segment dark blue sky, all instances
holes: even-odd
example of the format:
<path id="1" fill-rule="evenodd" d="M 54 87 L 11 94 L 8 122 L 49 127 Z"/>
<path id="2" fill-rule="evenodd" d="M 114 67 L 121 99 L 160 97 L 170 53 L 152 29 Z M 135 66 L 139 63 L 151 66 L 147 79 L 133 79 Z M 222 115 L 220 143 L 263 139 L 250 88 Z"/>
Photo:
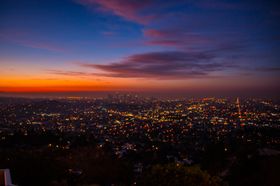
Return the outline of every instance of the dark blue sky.
<path id="1" fill-rule="evenodd" d="M 245 0 L 241 1 L 169 0 L 26 0 L 1 0 L 0 13 L 0 53 L 1 75 L 0 90 L 5 91 L 24 91 L 103 90 L 127 90 L 173 88 L 181 89 L 219 87 L 225 86 L 238 88 L 245 87 L 278 87 L 280 67 L 280 26 L 279 22 L 280 14 L 279 2 L 271 1 Z"/>

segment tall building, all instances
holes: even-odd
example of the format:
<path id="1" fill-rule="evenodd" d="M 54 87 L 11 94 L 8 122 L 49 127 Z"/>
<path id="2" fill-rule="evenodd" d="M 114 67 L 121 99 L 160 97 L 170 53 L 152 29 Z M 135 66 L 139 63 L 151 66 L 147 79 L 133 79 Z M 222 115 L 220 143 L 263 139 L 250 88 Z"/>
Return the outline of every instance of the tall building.
<path id="1" fill-rule="evenodd" d="M 238 114 L 240 125 L 240 126 L 244 126 L 245 125 L 244 121 L 244 117 L 243 119 L 241 110 L 240 101 L 239 97 L 237 97 L 236 104 L 238 110 Z"/>
<path id="2" fill-rule="evenodd" d="M 238 115 L 241 120 L 242 117 L 240 105 L 240 102 L 239 97 L 237 97 L 236 104 L 236 105 L 238 109 Z"/>
<path id="3" fill-rule="evenodd" d="M 16 185 L 12 184 L 10 173 L 10 170 L 8 169 L 0 169 L 0 186 L 14 186 Z"/>

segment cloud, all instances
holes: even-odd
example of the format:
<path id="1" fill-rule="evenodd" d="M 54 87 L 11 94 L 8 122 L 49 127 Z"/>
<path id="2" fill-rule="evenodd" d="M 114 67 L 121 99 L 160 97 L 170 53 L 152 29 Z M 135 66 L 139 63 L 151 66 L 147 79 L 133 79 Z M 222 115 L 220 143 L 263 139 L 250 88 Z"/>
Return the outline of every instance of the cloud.
<path id="1" fill-rule="evenodd" d="M 96 69 L 104 72 L 97 75 L 110 77 L 129 78 L 142 78 L 165 79 L 184 79 L 199 78 L 203 78 L 216 77 L 211 73 L 222 71 L 226 69 L 231 69 L 236 67 L 236 66 L 224 63 L 215 62 L 216 56 L 210 53 L 192 53 L 177 51 L 168 51 L 164 52 L 154 52 L 134 55 L 130 56 L 119 62 L 108 64 L 80 64 L 84 67 Z"/>
<path id="2" fill-rule="evenodd" d="M 254 69 L 257 71 L 264 72 L 280 72 L 280 67 L 262 67 Z"/>
<path id="3" fill-rule="evenodd" d="M 243 7 L 241 3 L 235 2 L 226 2 L 220 1 L 216 2 L 208 1 L 199 1 L 195 4 L 199 7 L 203 8 L 212 9 L 217 10 L 215 9 L 227 10 L 231 10 L 242 9 Z"/>
<path id="4" fill-rule="evenodd" d="M 31 35 L 30 35 L 25 32 L 9 30 L 10 31 L 5 30 L 7 31 L 1 31 L 0 34 L 0 40 L 2 41 L 6 41 L 11 42 L 18 45 L 32 48 L 48 50 L 48 51 L 57 52 L 65 52 L 65 49 L 53 43 L 49 42 L 45 40 L 41 40 L 31 39 Z"/>
<path id="5" fill-rule="evenodd" d="M 148 23 L 150 19 L 152 19 L 153 15 L 145 15 L 141 14 L 141 12 L 153 5 L 154 1 L 150 0 L 128 0 L 130 1 L 124 0 L 75 0 L 79 3 L 92 8 L 98 6 L 98 10 L 105 12 L 109 12 L 113 14 L 121 17 L 127 20 L 135 22 L 142 24 L 144 24 Z"/>
<path id="6" fill-rule="evenodd" d="M 117 33 L 112 31 L 105 31 L 101 33 L 105 36 L 113 36 L 117 35 Z"/>
<path id="7" fill-rule="evenodd" d="M 146 38 L 145 45 L 152 45 L 168 47 L 172 47 L 181 50 L 201 52 L 206 52 L 204 51 L 220 53 L 220 57 L 224 55 L 231 55 L 237 52 L 241 52 L 243 50 L 248 46 L 248 42 L 238 39 L 234 40 L 231 33 L 219 33 L 219 36 L 214 34 L 208 34 L 208 35 L 197 32 L 190 32 L 186 30 L 186 28 L 179 26 L 180 27 L 169 29 L 144 29 L 143 34 Z M 216 38 L 219 37 L 219 39 Z"/>
<path id="8" fill-rule="evenodd" d="M 55 70 L 49 69 L 45 71 L 49 72 L 48 73 L 57 75 L 72 76 L 80 76 L 78 77 L 87 76 L 91 76 L 95 74 L 83 72 L 71 71 Z"/>
<path id="9" fill-rule="evenodd" d="M 179 29 L 145 29 L 143 32 L 144 36 L 149 40 L 145 43 L 149 45 L 170 46 L 178 47 L 180 48 L 189 46 L 194 47 L 199 45 L 205 45 L 204 46 L 208 44 L 213 43 L 213 40 L 208 35 L 207 37 L 197 33 L 188 32 L 178 28 Z"/>
<path id="10" fill-rule="evenodd" d="M 19 40 L 15 41 L 17 44 L 28 47 L 32 48 L 43 49 L 55 52 L 65 52 L 65 49 L 62 48 L 53 44 L 45 42 L 38 41 L 26 40 Z"/>

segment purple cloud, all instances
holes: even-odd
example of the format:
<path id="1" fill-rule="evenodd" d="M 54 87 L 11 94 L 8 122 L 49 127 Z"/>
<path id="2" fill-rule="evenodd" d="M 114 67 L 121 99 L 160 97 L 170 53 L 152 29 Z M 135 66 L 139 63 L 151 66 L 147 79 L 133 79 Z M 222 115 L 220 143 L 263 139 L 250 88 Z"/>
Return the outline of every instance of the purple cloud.
<path id="1" fill-rule="evenodd" d="M 242 52 L 245 48 L 249 47 L 248 42 L 241 40 L 233 40 L 231 33 L 220 33 L 219 36 L 213 34 L 207 35 L 197 32 L 190 32 L 186 30 L 187 29 L 179 26 L 175 28 L 169 29 L 144 29 L 143 34 L 146 38 L 145 44 L 176 48 L 178 50 L 193 52 L 208 52 L 219 54 L 220 59 L 226 56 L 233 56 L 237 54 L 240 56 Z M 216 38 L 219 37 L 219 39 Z"/>
<path id="2" fill-rule="evenodd" d="M 216 77 L 211 73 L 215 72 L 219 72 L 227 69 L 231 69 L 236 68 L 236 66 L 224 63 L 215 62 L 216 56 L 210 53 L 192 53 L 176 51 L 169 51 L 165 52 L 154 52 L 134 55 L 130 56 L 119 62 L 108 64 L 81 64 L 81 66 L 96 69 L 104 72 L 97 75 L 110 77 L 131 78 L 143 78 L 166 79 L 186 79 L 195 78 Z"/>
<path id="3" fill-rule="evenodd" d="M 188 32 L 183 29 L 179 28 L 177 29 L 145 29 L 143 32 L 144 36 L 149 39 L 148 40 L 145 44 L 151 45 L 168 46 L 172 46 L 180 48 L 188 47 L 195 47 L 203 45 L 203 46 L 208 45 L 214 42 L 212 38 L 208 36 L 207 37 L 202 35 L 203 34 Z"/>
<path id="4" fill-rule="evenodd" d="M 93 7 L 94 7 L 98 6 L 98 9 L 105 12 L 109 12 L 113 14 L 121 17 L 127 20 L 136 22 L 142 24 L 146 24 L 151 19 L 152 19 L 153 15 L 145 15 L 141 14 L 142 11 L 149 7 L 153 5 L 153 1 L 151 0 L 140 0 L 142 1 L 136 0 L 128 0 L 130 1 L 124 0 L 78 0 L 76 1 L 86 6 Z"/>

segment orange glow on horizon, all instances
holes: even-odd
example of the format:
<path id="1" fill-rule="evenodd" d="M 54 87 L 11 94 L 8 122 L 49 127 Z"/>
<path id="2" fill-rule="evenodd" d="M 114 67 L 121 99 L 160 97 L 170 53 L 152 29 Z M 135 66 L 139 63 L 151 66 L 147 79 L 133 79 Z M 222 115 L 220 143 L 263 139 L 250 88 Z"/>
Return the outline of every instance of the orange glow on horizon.
<path id="1" fill-rule="evenodd" d="M 140 90 L 140 91 L 148 89 L 150 90 L 157 89 L 163 87 L 164 83 L 156 83 L 152 81 L 148 81 L 143 79 L 133 79 L 119 78 L 121 79 L 113 78 L 88 78 L 70 77 L 66 77 L 68 78 L 57 76 L 59 77 L 49 77 L 51 78 L 40 76 L 40 78 L 34 77 L 13 76 L 9 76 L 1 77 L 0 88 L 0 92 L 13 92 L 17 93 L 24 92 L 68 92 L 91 91 L 118 91 L 122 90 L 123 91 Z"/>
<path id="2" fill-rule="evenodd" d="M 254 85 L 252 82 L 257 79 L 246 79 L 242 80 L 242 84 L 240 86 L 240 79 L 189 79 L 171 79 L 171 80 L 147 78 L 119 78 L 95 76 L 72 76 L 54 75 L 42 72 L 39 71 L 35 73 L 20 73 L 22 72 L 14 73 L 4 73 L 0 74 L 0 92 L 22 93 L 59 92 L 68 92 L 111 91 L 135 91 L 139 92 L 150 91 L 159 91 L 157 92 L 166 91 L 174 92 L 187 91 L 195 91 L 199 92 L 223 90 L 240 90 L 261 87 L 268 87 L 269 83 L 264 79 L 257 81 L 259 85 Z"/>

